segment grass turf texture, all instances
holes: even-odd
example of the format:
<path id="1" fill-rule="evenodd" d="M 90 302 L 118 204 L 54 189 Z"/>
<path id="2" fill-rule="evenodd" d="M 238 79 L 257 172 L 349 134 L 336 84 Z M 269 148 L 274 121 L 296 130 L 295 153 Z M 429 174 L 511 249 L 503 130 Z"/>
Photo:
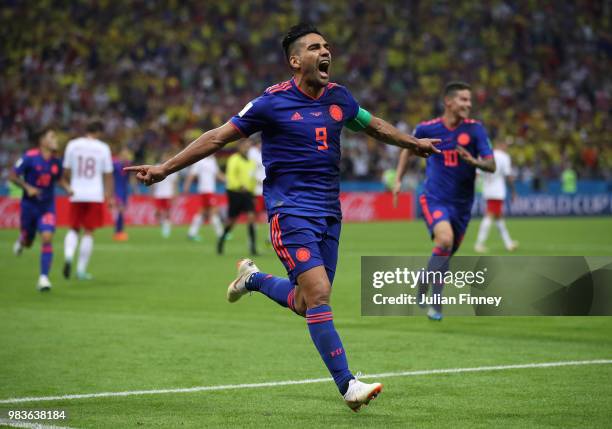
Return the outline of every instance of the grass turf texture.
<path id="1" fill-rule="evenodd" d="M 90 282 L 65 281 L 61 276 L 63 230 L 56 236 L 52 292 L 44 295 L 34 290 L 38 270 L 39 244 L 16 259 L 9 251 L 17 231 L 0 230 L 0 398 L 250 383 L 325 377 L 329 376 L 310 340 L 305 322 L 257 293 L 231 305 L 225 302 L 225 287 L 235 274 L 235 262 L 246 250 L 244 226 L 238 226 L 224 256 L 216 257 L 208 228 L 202 243 L 187 242 L 185 229 L 176 227 L 170 240 L 161 240 L 158 228 L 131 228 L 129 243 L 112 243 L 110 229 L 98 231 L 90 269 L 96 278 Z M 48 423 L 83 428 L 176 427 L 467 427 L 607 427 L 612 411 L 612 365 L 581 366 L 387 378 L 383 395 L 358 414 L 351 413 L 341 400 L 332 382 L 256 389 L 71 400 L 18 404 L 0 404 L 0 409 L 68 409 L 69 420 Z M 359 314 L 359 256 L 429 254 L 432 249 L 422 222 L 400 223 L 345 224 L 343 228 L 338 269 L 331 302 L 352 370 L 370 373 L 591 359 L 612 358 L 612 318 L 486 318 L 450 317 L 438 324 L 421 317 L 393 318 L 362 318 Z M 512 236 L 522 243 L 517 255 L 612 255 L 612 219 L 591 219 L 523 219 L 507 221 Z M 280 275 L 284 272 L 274 253 L 260 245 L 263 255 L 255 259 L 262 270 Z M 470 227 L 460 255 L 471 254 L 478 221 Z M 504 253 L 496 231 L 492 228 L 489 246 L 493 255 Z M 261 242 L 266 229 L 259 227 Z"/>

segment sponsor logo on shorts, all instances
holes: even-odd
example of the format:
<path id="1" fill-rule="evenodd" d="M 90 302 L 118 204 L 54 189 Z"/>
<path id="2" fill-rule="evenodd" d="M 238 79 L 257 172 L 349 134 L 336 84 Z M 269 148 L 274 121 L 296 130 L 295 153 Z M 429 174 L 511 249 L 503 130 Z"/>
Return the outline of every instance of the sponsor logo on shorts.
<path id="1" fill-rule="evenodd" d="M 56 220 L 55 214 L 51 212 L 46 212 L 42 217 L 41 222 L 43 225 L 50 226 L 55 226 Z"/>
<path id="2" fill-rule="evenodd" d="M 311 255 L 311 254 L 308 248 L 302 247 L 303 248 L 299 248 L 296 252 L 296 258 L 301 262 L 306 262 L 310 259 Z"/>

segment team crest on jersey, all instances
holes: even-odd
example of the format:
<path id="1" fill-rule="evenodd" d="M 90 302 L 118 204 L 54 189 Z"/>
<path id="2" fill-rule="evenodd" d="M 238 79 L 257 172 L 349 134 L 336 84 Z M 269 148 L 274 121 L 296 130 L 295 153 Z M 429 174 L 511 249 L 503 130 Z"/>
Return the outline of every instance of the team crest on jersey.
<path id="1" fill-rule="evenodd" d="M 460 133 L 457 139 L 458 143 L 462 146 L 465 146 L 469 144 L 471 140 L 470 135 L 466 133 Z"/>
<path id="2" fill-rule="evenodd" d="M 342 120 L 343 118 L 343 112 L 341 108 L 337 105 L 334 104 L 329 107 L 329 111 L 330 115 L 334 120 L 338 122 Z"/>
<path id="3" fill-rule="evenodd" d="M 296 252 L 296 258 L 301 262 L 306 262 L 310 259 L 311 255 L 311 254 L 308 248 L 302 247 L 303 248 L 299 248 Z"/>

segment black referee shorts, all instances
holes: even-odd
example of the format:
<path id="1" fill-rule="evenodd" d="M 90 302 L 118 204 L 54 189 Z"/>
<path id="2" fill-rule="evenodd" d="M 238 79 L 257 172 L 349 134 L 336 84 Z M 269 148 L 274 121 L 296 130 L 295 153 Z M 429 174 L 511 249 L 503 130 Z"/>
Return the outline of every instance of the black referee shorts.
<path id="1" fill-rule="evenodd" d="M 254 198 L 252 193 L 244 191 L 233 191 L 227 190 L 228 201 L 229 205 L 228 214 L 229 218 L 233 218 L 238 217 L 241 213 L 254 212 Z"/>

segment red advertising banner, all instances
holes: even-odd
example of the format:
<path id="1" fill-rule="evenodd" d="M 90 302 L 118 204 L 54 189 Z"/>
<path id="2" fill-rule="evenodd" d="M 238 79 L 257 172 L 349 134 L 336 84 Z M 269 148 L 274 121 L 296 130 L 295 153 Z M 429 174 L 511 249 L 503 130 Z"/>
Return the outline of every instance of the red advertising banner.
<path id="1" fill-rule="evenodd" d="M 415 218 L 414 196 L 410 193 L 404 193 L 400 195 L 397 208 L 393 207 L 392 197 L 391 193 L 364 192 L 347 192 L 341 194 L 341 202 L 344 221 L 355 222 L 363 222 L 383 220 L 407 220 Z M 126 213 L 126 221 L 128 225 L 156 225 L 155 204 L 153 198 L 147 195 L 134 195 L 130 197 Z M 173 200 L 171 212 L 172 222 L 176 225 L 189 224 L 192 217 L 200 208 L 200 198 L 196 195 L 180 195 Z M 0 228 L 19 228 L 19 200 L 6 197 L 0 197 Z M 61 196 L 56 199 L 57 219 L 58 226 L 66 226 L 68 222 L 68 216 L 69 206 L 67 197 Z M 227 200 L 225 195 L 219 195 L 219 200 L 222 213 L 227 209 Z M 112 224 L 112 214 L 107 211 L 105 219 L 107 225 Z"/>

